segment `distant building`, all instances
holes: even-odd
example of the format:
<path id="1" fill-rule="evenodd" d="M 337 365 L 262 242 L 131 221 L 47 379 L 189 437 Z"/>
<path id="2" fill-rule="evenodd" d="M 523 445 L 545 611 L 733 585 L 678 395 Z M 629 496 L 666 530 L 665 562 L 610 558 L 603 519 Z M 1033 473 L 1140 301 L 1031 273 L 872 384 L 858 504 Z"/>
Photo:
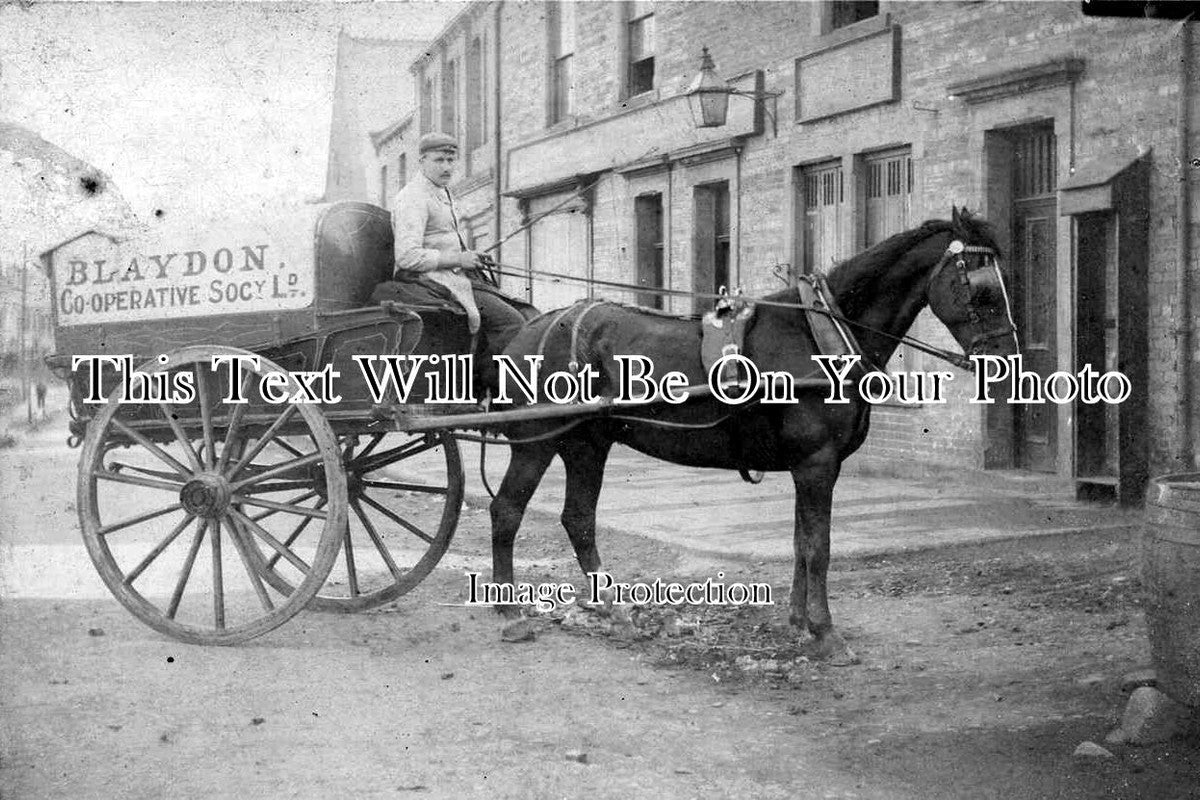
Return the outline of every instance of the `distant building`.
<path id="1" fill-rule="evenodd" d="M 1184 42 L 1197 23 L 1088 17 L 1079 2 L 493 2 L 469 4 L 413 63 L 417 134 L 434 128 L 453 133 L 464 143 L 465 170 L 457 189 L 477 243 L 526 227 L 503 246 L 502 261 L 528 275 L 507 285 L 547 309 L 593 294 L 640 301 L 684 314 L 705 304 L 538 278 L 537 271 L 710 293 L 722 285 L 740 285 L 753 295 L 781 288 L 773 269 L 782 263 L 802 272 L 826 270 L 837 261 L 928 218 L 947 218 L 953 203 L 979 211 L 999 228 L 1027 365 L 1040 374 L 1121 368 L 1135 380 L 1134 394 L 1121 407 L 968 405 L 969 381 L 961 374 L 946 405 L 878 406 L 867 443 L 849 464 L 907 474 L 1014 468 L 1056 476 L 1085 496 L 1139 497 L 1146 474 L 1192 468 L 1200 435 L 1200 346 L 1181 351 L 1188 329 L 1195 344 L 1200 308 L 1200 184 L 1183 180 L 1183 164 L 1200 155 L 1200 60 Z M 727 124 L 698 130 L 685 97 L 707 45 L 721 74 L 740 90 L 781 92 L 777 99 L 731 98 Z M 912 332 L 937 344 L 952 345 L 943 326 L 926 313 Z M 932 358 L 901 348 L 891 367 L 940 369 Z M 1188 317 L 1178 288 L 1191 285 Z"/>
<path id="2" fill-rule="evenodd" d="M 378 192 L 371 191 L 377 184 L 371 134 L 384 129 L 413 107 L 412 82 L 406 68 L 423 49 L 423 42 L 358 38 L 339 32 L 326 183 L 323 201 L 353 200 L 379 202 Z"/>
<path id="3" fill-rule="evenodd" d="M 411 160 L 415 145 L 412 124 L 414 115 L 410 113 L 382 130 L 372 133 L 370 138 L 374 147 L 375 167 L 371 188 L 372 202 L 386 209 L 390 209 L 394 196 L 407 182 L 410 175 L 410 164 L 416 165 Z"/>

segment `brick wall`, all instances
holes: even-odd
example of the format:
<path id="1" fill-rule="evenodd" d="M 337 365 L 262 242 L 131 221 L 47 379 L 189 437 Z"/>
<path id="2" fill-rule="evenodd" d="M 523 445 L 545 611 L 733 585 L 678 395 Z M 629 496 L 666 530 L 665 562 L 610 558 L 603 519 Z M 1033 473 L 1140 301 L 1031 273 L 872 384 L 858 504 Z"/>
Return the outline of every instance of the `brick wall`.
<path id="1" fill-rule="evenodd" d="M 987 132 L 1042 120 L 1053 121 L 1058 143 L 1059 182 L 1068 179 L 1071 160 L 1125 156 L 1151 148 L 1149 287 L 1149 382 L 1140 389 L 1150 398 L 1147 436 L 1153 472 L 1171 468 L 1177 430 L 1175 348 L 1176 195 L 1180 166 L 1177 162 L 1178 42 L 1164 22 L 1084 18 L 1076 2 L 981 2 L 883 3 L 883 10 L 901 30 L 899 101 L 796 124 L 795 59 L 852 36 L 853 29 L 821 35 L 819 3 L 657 3 L 656 91 L 630 102 L 623 98 L 620 85 L 623 26 L 618 3 L 580 3 L 575 54 L 575 117 L 548 129 L 546 93 L 548 46 L 545 5 L 533 2 L 505 3 L 500 16 L 502 143 L 506 153 L 538 141 L 548 154 L 547 180 L 561 178 L 563 169 L 548 162 L 575 158 L 588 126 L 610 119 L 612 156 L 633 151 L 665 114 L 630 112 L 635 107 L 665 109 L 695 78 L 701 46 L 709 47 L 722 77 L 731 78 L 762 69 L 766 88 L 784 93 L 774 105 L 778 135 L 769 118 L 762 133 L 745 138 L 739 154 L 691 167 L 683 159 L 657 172 L 606 173 L 594 188 L 592 265 L 597 279 L 631 281 L 634 273 L 633 202 L 639 191 L 661 191 L 668 206 L 668 271 L 675 287 L 692 286 L 693 187 L 708 180 L 730 180 L 733 212 L 733 269 L 751 294 L 779 289 L 770 267 L 796 259 L 796 169 L 831 157 L 843 161 L 854 205 L 856 155 L 899 145 L 910 146 L 915 166 L 911 221 L 947 216 L 951 203 L 1006 216 L 988 195 Z M 983 409 L 965 402 L 970 383 L 960 371 L 944 406 L 875 408 L 871 437 L 856 460 L 863 463 L 913 465 L 958 469 L 982 467 L 985 445 Z M 1065 58 L 1083 59 L 1086 68 L 1074 88 L 1074 115 L 1067 85 L 1039 89 L 975 105 L 948 96 L 952 84 Z M 941 324 L 924 315 L 913 332 L 943 347 L 954 344 Z M 1068 220 L 1061 217 L 1057 227 L 1058 273 L 1070 271 Z M 1070 282 L 1061 282 L 1059 337 L 1072 337 Z M 523 222 L 515 199 L 505 199 L 501 211 L 501 230 L 511 231 Z M 877 64 L 852 62 L 845 81 L 867 85 Z M 503 249 L 506 263 L 523 263 L 524 243 L 519 235 Z M 857 219 L 844 232 L 847 253 L 859 249 L 862 222 Z M 1062 409 L 1060 450 L 1069 449 L 1070 409 Z M 1200 284 L 1195 252 L 1200 249 L 1200 227 L 1193 223 L 1194 253 L 1190 268 Z M 1200 151 L 1200 107 L 1195 110 L 1193 153 Z M 679 130 L 679 149 L 696 142 L 694 131 Z M 878 19 L 859 23 L 860 30 L 883 28 Z M 1193 315 L 1200 313 L 1200 287 L 1194 287 Z M 1192 91 L 1200 97 L 1200 77 L 1193 68 Z M 731 115 L 749 100 L 732 98 Z M 1200 197 L 1191 213 L 1200 222 Z M 511 175 L 498 176 L 506 189 Z M 919 366 L 938 368 L 924 358 Z"/>

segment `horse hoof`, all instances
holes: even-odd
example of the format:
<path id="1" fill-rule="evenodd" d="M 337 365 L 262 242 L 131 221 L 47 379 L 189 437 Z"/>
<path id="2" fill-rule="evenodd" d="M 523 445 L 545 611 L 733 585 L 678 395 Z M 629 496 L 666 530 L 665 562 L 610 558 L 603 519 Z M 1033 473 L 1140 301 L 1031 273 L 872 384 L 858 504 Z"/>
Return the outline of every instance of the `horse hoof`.
<path id="1" fill-rule="evenodd" d="M 497 604 L 493 606 L 495 612 L 507 620 L 520 620 L 523 616 L 520 605 L 510 604 Z"/>
<path id="2" fill-rule="evenodd" d="M 520 619 L 504 626 L 501 632 L 501 640 L 505 642 L 516 643 L 529 641 L 533 641 L 536 637 L 536 632 L 533 623 L 527 619 Z"/>
<path id="3" fill-rule="evenodd" d="M 861 660 L 854 651 L 844 645 L 841 651 L 832 655 L 825 662 L 832 666 L 849 666 L 861 664 Z"/>
<path id="4" fill-rule="evenodd" d="M 811 650 L 814 658 L 832 666 L 848 666 L 860 664 L 861 660 L 852 649 L 847 646 L 844 640 L 839 634 L 833 632 L 817 636 L 808 645 Z"/>

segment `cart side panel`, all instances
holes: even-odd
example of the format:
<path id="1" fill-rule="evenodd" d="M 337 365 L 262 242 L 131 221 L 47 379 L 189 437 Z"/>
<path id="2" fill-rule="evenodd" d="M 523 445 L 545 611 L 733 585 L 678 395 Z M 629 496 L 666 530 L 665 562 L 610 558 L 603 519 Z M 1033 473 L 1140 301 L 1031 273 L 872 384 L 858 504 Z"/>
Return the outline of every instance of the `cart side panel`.
<path id="1" fill-rule="evenodd" d="M 56 344 L 58 354 L 132 354 L 139 360 L 189 344 L 230 345 L 254 350 L 319 331 L 323 315 L 365 305 L 375 285 L 392 275 L 392 234 L 388 212 L 365 203 L 340 203 L 329 206 L 310 206 L 291 212 L 286 220 L 261 223 L 239 221 L 204 232 L 116 241 L 92 231 L 46 253 L 53 295 Z"/>

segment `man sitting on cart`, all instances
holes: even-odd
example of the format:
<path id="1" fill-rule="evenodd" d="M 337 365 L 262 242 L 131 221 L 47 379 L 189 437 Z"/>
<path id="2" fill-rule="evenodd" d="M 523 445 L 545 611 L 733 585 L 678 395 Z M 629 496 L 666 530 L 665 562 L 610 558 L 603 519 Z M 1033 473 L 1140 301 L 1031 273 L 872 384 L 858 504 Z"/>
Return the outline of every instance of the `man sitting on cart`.
<path id="1" fill-rule="evenodd" d="M 512 303 L 483 281 L 480 272 L 483 263 L 481 254 L 468 249 L 455 204 L 448 187 L 453 177 L 458 158 L 458 144 L 454 138 L 444 133 L 433 132 L 423 135 L 419 141 L 419 173 L 396 194 L 392 212 L 395 246 L 395 276 L 398 281 L 432 282 L 453 297 L 466 311 L 473 353 L 481 333 L 485 349 L 483 355 L 490 364 L 490 355 L 500 353 L 522 327 L 525 318 Z"/>

